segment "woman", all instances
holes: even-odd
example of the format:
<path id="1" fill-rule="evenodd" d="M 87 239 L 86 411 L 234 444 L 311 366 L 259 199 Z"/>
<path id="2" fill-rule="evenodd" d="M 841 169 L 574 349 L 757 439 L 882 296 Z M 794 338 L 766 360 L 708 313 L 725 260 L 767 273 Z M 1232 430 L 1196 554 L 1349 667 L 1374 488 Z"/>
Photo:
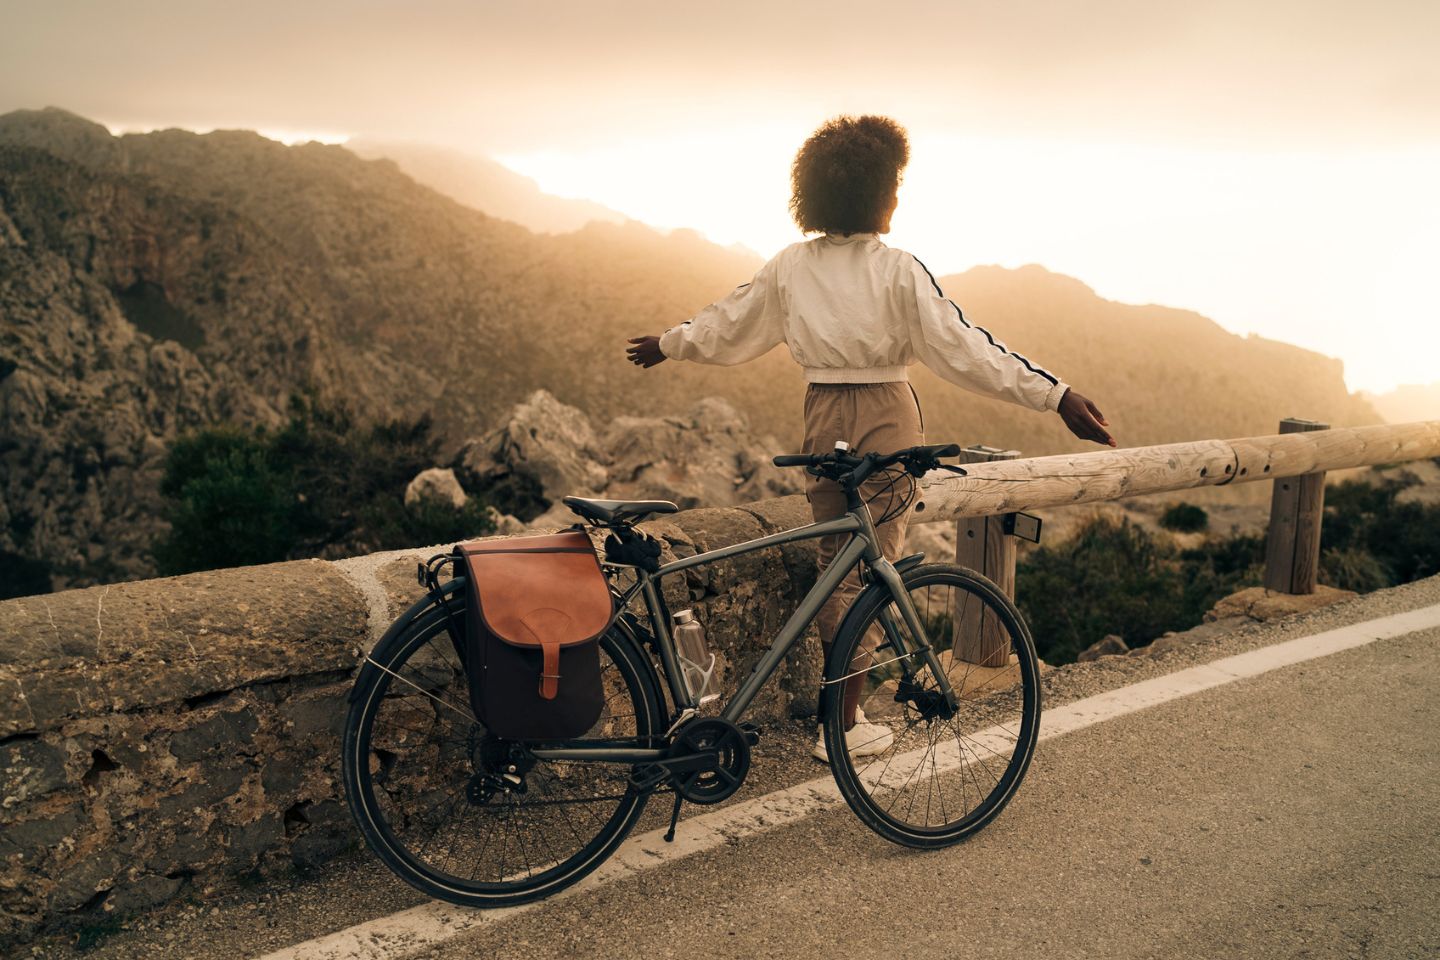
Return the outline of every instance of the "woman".
<path id="1" fill-rule="evenodd" d="M 785 248 L 761 268 L 751 281 L 662 335 L 629 339 L 628 359 L 646 369 L 668 358 L 729 365 L 755 359 L 783 341 L 807 375 L 804 453 L 827 452 L 843 439 L 857 455 L 872 451 L 885 453 L 924 442 L 922 415 L 906 369 L 917 360 L 960 387 L 1043 411 L 1056 411 L 1076 437 L 1115 446 L 1101 411 L 1059 379 L 967 319 L 915 256 L 882 243 L 898 201 L 897 188 L 910 151 L 905 130 L 888 117 L 843 115 L 824 123 L 804 144 L 793 161 L 791 212 L 802 232 L 822 235 Z M 887 727 L 866 721 L 858 706 L 864 675 L 845 685 L 846 748 L 859 756 L 881 752 L 893 739 Z M 852 572 L 816 617 L 826 655 L 844 612 L 859 590 L 858 572 Z M 817 522 L 845 512 L 845 495 L 832 481 L 808 477 L 806 494 Z M 860 488 L 875 520 L 899 503 L 905 493 L 878 476 Z M 908 515 L 901 514 L 876 525 L 882 553 L 893 562 L 901 555 Z M 818 567 L 827 567 L 844 538 L 835 535 L 819 539 Z M 863 670 L 880 638 L 871 637 L 854 669 Z M 822 738 L 813 755 L 827 760 Z"/>

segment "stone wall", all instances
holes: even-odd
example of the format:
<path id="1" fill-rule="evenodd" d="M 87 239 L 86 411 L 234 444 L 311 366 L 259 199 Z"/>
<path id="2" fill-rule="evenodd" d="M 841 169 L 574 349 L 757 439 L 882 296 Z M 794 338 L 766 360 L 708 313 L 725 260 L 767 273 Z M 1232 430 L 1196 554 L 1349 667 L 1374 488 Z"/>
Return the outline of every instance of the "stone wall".
<path id="1" fill-rule="evenodd" d="M 443 547 L 328 562 L 300 561 L 105 586 L 0 602 L 0 941 L 26 936 L 39 928 L 134 912 L 184 894 L 201 895 L 246 874 L 266 874 L 315 863 L 358 841 L 342 796 L 338 770 L 347 693 L 361 658 L 395 617 L 423 594 L 414 579 L 415 563 Z M 725 680 L 733 691 L 814 580 L 814 541 L 769 550 L 696 570 L 665 584 L 671 608 L 695 607 L 726 667 Z M 788 497 L 739 507 L 688 511 L 644 525 L 667 543 L 667 559 L 746 540 L 810 520 L 804 497 Z M 821 660 L 813 629 L 751 709 L 757 720 L 813 712 Z"/>

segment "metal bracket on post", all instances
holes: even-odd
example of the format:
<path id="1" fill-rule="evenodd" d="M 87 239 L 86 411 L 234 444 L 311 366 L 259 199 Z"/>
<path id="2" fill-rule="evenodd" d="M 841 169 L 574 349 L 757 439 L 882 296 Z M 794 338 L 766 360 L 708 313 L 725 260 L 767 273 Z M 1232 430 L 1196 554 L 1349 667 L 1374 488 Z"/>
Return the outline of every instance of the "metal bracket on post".
<path id="1" fill-rule="evenodd" d="M 1290 594 L 1312 594 L 1315 590 L 1320 548 L 1320 533 L 1323 514 L 1325 471 L 1300 476 L 1279 478 L 1274 481 L 1266 545 L 1264 583 L 1265 589 Z M 1329 424 L 1295 418 L 1287 418 L 1281 421 L 1279 430 L 1281 434 L 1328 430 Z"/>
<path id="2" fill-rule="evenodd" d="M 968 517 L 957 520 L 956 563 L 982 573 L 1010 597 L 1014 598 L 1015 582 L 1016 548 L 1011 529 L 1007 529 L 1007 514 L 987 517 Z M 989 613 L 968 603 L 955 618 L 957 633 L 955 645 L 957 655 L 965 661 L 988 667 L 1008 666 L 1008 638 Z M 981 445 L 974 445 L 960 450 L 959 463 L 980 463 L 1020 459 L 1020 452 Z"/>

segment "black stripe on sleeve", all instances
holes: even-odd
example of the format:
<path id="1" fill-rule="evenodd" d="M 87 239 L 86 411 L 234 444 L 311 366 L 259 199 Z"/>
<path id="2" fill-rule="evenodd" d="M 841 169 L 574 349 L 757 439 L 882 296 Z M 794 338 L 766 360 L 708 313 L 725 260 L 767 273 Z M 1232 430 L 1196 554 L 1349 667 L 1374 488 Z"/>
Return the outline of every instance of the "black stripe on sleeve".
<path id="1" fill-rule="evenodd" d="M 912 258 L 924 270 L 932 285 L 937 296 L 949 303 L 955 311 L 958 319 L 965 328 L 977 330 L 982 333 L 990 344 L 998 350 L 1016 359 L 1032 372 L 1047 380 L 1053 385 L 1058 385 L 1058 379 L 1047 371 L 1033 364 L 1025 357 L 999 343 L 987 329 L 970 323 L 964 316 L 962 311 L 953 301 L 946 298 L 935 278 L 923 262 L 912 254 Z"/>

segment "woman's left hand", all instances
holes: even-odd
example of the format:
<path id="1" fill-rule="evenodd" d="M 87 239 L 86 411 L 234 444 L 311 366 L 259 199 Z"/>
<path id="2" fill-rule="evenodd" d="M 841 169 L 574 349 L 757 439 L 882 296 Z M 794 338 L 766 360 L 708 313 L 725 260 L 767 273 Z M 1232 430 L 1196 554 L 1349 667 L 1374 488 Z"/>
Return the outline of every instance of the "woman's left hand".
<path id="1" fill-rule="evenodd" d="M 667 358 L 661 351 L 659 345 L 659 336 L 646 336 L 638 338 L 631 338 L 626 342 L 635 345 L 627 348 L 627 356 L 630 361 L 643 368 L 649 368 L 662 362 Z"/>

